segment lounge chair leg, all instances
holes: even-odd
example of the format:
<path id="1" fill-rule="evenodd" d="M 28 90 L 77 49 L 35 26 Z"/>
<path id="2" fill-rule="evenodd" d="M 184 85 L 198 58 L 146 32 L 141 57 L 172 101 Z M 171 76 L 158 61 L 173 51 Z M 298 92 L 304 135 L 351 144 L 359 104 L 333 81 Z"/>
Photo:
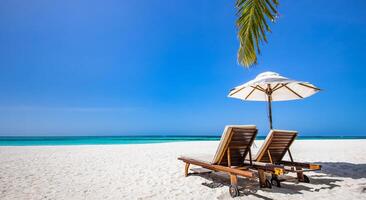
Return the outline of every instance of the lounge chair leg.
<path id="1" fill-rule="evenodd" d="M 303 174 L 303 172 L 297 172 L 297 178 L 299 182 L 311 183 L 310 182 L 310 181 L 309 177 Z M 296 168 L 297 170 L 301 170 L 301 168 Z"/>
<path id="2" fill-rule="evenodd" d="M 264 171 L 265 170 L 258 169 L 258 173 L 260 186 L 261 188 L 265 188 L 266 186 L 266 177 Z"/>
<path id="3" fill-rule="evenodd" d="M 231 185 L 238 185 L 237 175 L 234 175 L 230 174 L 230 179 Z"/>
<path id="4" fill-rule="evenodd" d="M 235 198 L 233 197 L 239 196 L 239 192 L 238 185 L 237 175 L 230 174 L 230 180 L 231 184 L 229 188 L 229 192 L 231 196 L 231 197 Z"/>
<path id="5" fill-rule="evenodd" d="M 188 175 L 188 172 L 190 164 L 189 163 L 185 163 L 185 177 L 189 176 Z"/>
<path id="6" fill-rule="evenodd" d="M 297 178 L 299 182 L 304 182 L 304 176 L 303 172 L 297 172 Z M 301 170 L 301 168 L 296 168 L 297 170 Z"/>

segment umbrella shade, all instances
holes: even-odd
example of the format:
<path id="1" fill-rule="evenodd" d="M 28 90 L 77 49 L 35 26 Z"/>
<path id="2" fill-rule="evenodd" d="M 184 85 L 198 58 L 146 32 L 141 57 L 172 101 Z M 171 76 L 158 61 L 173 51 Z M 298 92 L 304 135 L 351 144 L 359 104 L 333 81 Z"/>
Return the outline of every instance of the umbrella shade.
<path id="1" fill-rule="evenodd" d="M 238 86 L 231 90 L 228 97 L 236 98 L 244 100 L 253 101 L 268 101 L 268 95 L 271 95 L 271 101 L 283 101 L 300 99 L 308 97 L 318 92 L 320 89 L 309 83 L 300 81 L 291 80 L 285 77 L 281 76 L 277 73 L 273 72 L 265 72 L 260 74 L 254 79 L 248 82 Z"/>
<path id="2" fill-rule="evenodd" d="M 272 129 L 271 101 L 283 101 L 301 99 L 305 98 L 317 93 L 320 89 L 313 85 L 307 82 L 292 80 L 285 77 L 281 76 L 277 73 L 273 72 L 265 72 L 260 74 L 254 79 L 248 82 L 243 84 L 236 87 L 231 90 L 228 96 L 232 98 L 236 98 L 249 101 L 267 101 L 269 105 L 269 109 L 270 127 Z"/>

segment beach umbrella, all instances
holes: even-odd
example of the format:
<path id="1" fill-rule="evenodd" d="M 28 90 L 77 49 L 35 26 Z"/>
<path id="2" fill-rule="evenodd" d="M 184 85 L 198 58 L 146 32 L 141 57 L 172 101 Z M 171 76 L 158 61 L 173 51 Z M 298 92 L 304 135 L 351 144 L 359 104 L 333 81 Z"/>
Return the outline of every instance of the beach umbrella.
<path id="1" fill-rule="evenodd" d="M 321 90 L 313 85 L 307 82 L 292 80 L 285 77 L 281 76 L 277 73 L 273 72 L 264 72 L 256 76 L 256 78 L 248 82 L 238 86 L 232 89 L 227 97 L 235 98 L 248 101 L 268 101 L 268 113 L 269 119 L 270 129 L 272 129 L 272 101 L 283 101 L 301 99 L 311 96 Z"/>

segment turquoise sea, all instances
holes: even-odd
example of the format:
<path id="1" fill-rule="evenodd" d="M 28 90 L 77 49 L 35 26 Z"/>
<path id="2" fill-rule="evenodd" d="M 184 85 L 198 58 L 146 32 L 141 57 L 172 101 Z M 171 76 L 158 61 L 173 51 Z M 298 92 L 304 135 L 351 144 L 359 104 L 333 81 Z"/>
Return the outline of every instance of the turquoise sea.
<path id="1" fill-rule="evenodd" d="M 58 137 L 0 137 L 0 146 L 31 146 L 54 145 L 91 145 L 130 144 L 137 144 L 160 143 L 173 142 L 196 141 L 217 141 L 221 138 L 218 136 L 82 136 Z M 366 136 L 300 136 L 296 139 L 301 140 L 308 140 L 341 139 L 366 139 Z M 261 139 L 263 140 L 266 136 L 257 136 L 257 139 Z"/>

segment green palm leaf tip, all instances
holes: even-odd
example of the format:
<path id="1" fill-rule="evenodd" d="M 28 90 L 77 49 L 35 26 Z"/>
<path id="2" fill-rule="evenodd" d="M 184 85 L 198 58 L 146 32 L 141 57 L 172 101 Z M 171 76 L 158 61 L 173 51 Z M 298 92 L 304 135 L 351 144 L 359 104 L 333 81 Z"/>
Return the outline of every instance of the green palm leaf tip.
<path id="1" fill-rule="evenodd" d="M 278 4 L 278 0 L 236 0 L 236 6 L 238 10 L 238 17 L 236 23 L 238 30 L 238 37 L 240 42 L 240 46 L 238 52 L 238 63 L 246 67 L 250 67 L 252 65 L 257 63 L 257 53 L 260 54 L 260 48 L 259 44 L 267 41 L 266 33 L 271 32 L 270 28 L 268 24 L 268 20 L 274 22 L 278 14 L 276 9 Z"/>

